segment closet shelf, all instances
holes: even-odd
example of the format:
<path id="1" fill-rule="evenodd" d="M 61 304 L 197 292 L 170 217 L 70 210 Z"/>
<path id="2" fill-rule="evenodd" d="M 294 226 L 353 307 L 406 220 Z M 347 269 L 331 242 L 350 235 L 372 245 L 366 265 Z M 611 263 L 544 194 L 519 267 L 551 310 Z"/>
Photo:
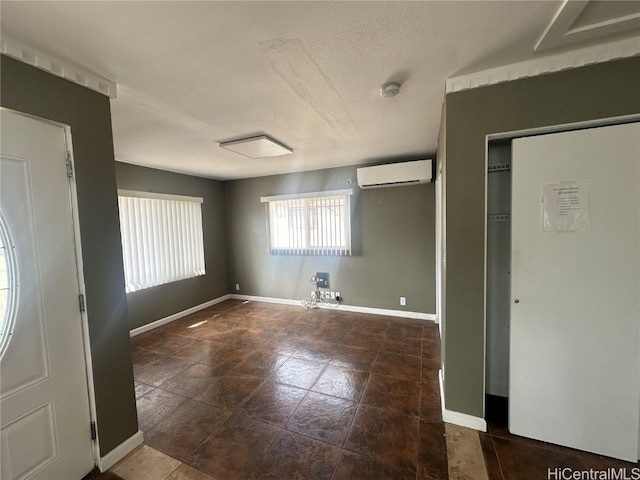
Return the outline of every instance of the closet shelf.
<path id="1" fill-rule="evenodd" d="M 507 171 L 511 169 L 511 164 L 509 163 L 502 163 L 498 164 L 488 165 L 488 171 L 489 173 L 501 171 Z"/>

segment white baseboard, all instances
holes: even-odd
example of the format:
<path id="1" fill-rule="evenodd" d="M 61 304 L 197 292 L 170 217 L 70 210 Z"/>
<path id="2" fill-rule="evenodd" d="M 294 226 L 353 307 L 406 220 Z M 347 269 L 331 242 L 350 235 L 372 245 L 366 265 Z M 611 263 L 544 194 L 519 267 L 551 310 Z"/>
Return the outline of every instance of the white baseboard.
<path id="1" fill-rule="evenodd" d="M 204 303 L 166 317 L 142 326 L 131 330 L 129 335 L 132 337 L 154 329 L 188 315 L 199 311 L 229 299 L 231 295 L 227 294 L 225 295 Z"/>
<path id="2" fill-rule="evenodd" d="M 442 368 L 439 372 L 439 378 L 441 398 L 442 413 L 443 421 L 446 422 L 484 432 L 488 431 L 485 419 L 467 414 L 449 410 L 445 408 L 444 387 L 443 381 Z"/>
<path id="3" fill-rule="evenodd" d="M 336 309 L 344 311 L 399 317 L 416 319 L 434 321 L 436 320 L 436 315 L 419 312 L 386 309 L 355 306 L 342 304 Z M 300 305 L 301 301 L 297 300 L 247 295 L 231 294 L 230 297 L 234 299 L 271 303 L 276 303 L 290 305 Z M 320 307 L 330 309 L 335 307 Z"/>
<path id="4" fill-rule="evenodd" d="M 139 446 L 142 445 L 144 439 L 142 431 L 138 430 L 137 432 L 119 445 L 104 456 L 98 459 L 98 464 L 97 466 L 100 472 L 105 472 L 127 455 Z"/>
<path id="5" fill-rule="evenodd" d="M 295 305 L 300 306 L 301 304 L 300 300 L 294 300 L 286 299 L 271 297 L 266 297 L 247 295 L 236 294 L 232 294 L 229 296 L 233 299 L 249 301 L 256 301 L 260 302 L 281 304 L 290 305 Z"/>

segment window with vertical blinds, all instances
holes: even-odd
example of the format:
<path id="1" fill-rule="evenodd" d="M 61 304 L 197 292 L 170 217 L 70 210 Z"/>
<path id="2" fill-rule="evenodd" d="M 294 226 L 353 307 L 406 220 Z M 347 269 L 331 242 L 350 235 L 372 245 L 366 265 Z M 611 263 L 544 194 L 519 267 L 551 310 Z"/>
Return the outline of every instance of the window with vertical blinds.
<path id="1" fill-rule="evenodd" d="M 202 217 L 201 205 L 204 199 L 200 198 L 127 191 L 119 190 L 118 195 L 126 290 L 132 292 L 159 285 L 205 274 Z"/>
<path id="2" fill-rule="evenodd" d="M 353 190 L 342 190 L 338 191 L 321 192 L 293 195 L 262 197 L 261 201 L 267 205 L 270 246 L 270 253 L 278 255 L 351 255 L 350 197 Z"/>

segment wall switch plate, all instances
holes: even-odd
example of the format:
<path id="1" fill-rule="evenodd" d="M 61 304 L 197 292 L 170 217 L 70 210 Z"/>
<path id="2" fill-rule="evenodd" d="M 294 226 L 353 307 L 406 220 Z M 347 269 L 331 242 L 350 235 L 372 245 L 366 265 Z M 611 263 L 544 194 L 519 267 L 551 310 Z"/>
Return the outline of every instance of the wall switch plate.
<path id="1" fill-rule="evenodd" d="M 406 306 L 406 297 L 400 297 L 400 305 L 402 306 Z"/>
<path id="2" fill-rule="evenodd" d="M 237 291 L 241 290 L 240 289 L 240 286 L 237 282 L 235 285 L 236 292 Z"/>

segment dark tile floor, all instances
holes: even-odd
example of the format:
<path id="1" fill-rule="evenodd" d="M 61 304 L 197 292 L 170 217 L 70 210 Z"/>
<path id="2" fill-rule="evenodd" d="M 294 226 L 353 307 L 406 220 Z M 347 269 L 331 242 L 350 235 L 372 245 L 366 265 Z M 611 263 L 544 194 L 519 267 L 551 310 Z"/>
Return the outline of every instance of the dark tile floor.
<path id="1" fill-rule="evenodd" d="M 305 310 L 300 307 L 230 300 L 131 339 L 139 420 L 146 444 L 220 480 L 251 479 L 403 479 L 432 480 L 447 479 L 447 459 L 437 374 L 440 347 L 437 326 L 431 322 L 351 313 L 335 310 Z"/>
<path id="2" fill-rule="evenodd" d="M 557 478 L 564 478 L 559 475 L 548 477 L 548 468 L 554 473 L 556 468 L 568 468 L 574 471 L 587 471 L 591 470 L 602 471 L 612 468 L 624 476 L 617 477 L 611 476 L 606 478 L 622 478 L 629 479 L 633 478 L 633 469 L 640 467 L 638 463 L 634 464 L 530 439 L 511 434 L 508 430 L 508 399 L 488 395 L 486 405 L 488 433 L 480 433 L 480 438 L 488 474 L 490 480 L 527 480 Z M 601 478 L 600 476 L 579 478 Z"/>

